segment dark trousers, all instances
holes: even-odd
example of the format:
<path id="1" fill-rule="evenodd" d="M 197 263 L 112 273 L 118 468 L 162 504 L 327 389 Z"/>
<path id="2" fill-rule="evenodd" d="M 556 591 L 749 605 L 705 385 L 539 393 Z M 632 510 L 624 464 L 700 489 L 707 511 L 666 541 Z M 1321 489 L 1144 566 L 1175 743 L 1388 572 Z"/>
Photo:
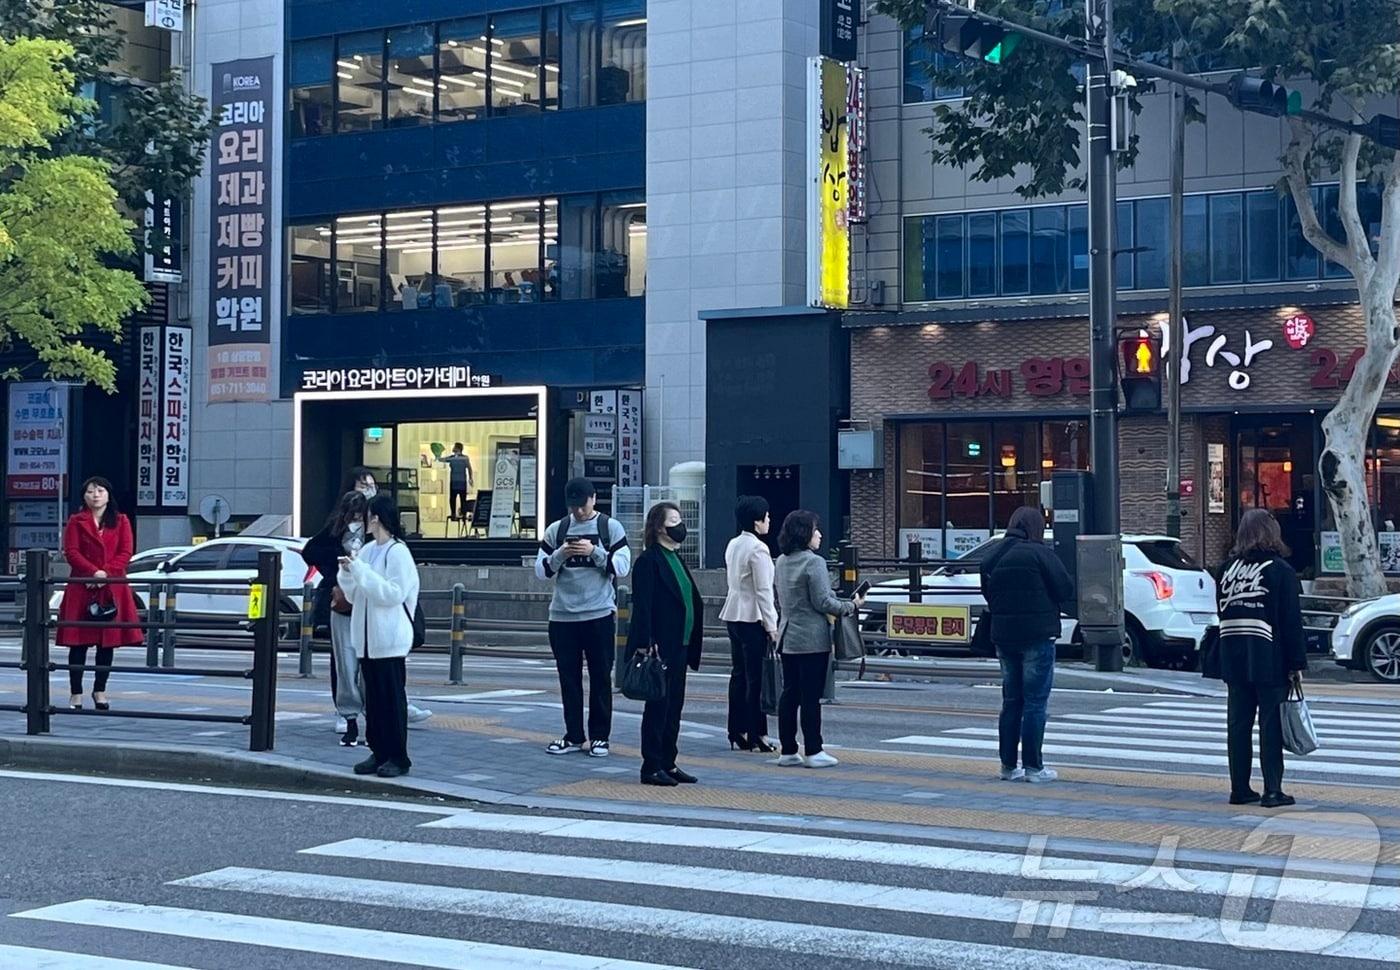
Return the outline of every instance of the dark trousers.
<path id="1" fill-rule="evenodd" d="M 460 519 L 465 518 L 466 511 L 467 489 L 465 486 L 459 488 L 454 486 L 450 492 L 450 503 L 451 517 L 454 519 Z"/>
<path id="2" fill-rule="evenodd" d="M 1259 755 L 1265 793 L 1280 792 L 1284 768 L 1281 717 L 1281 705 L 1286 695 L 1286 687 L 1257 687 L 1246 684 L 1229 684 L 1227 706 L 1227 750 L 1232 793 L 1241 794 L 1249 792 L 1253 757 L 1253 729 L 1257 712 L 1259 724 Z"/>
<path id="3" fill-rule="evenodd" d="M 366 727 L 366 739 L 377 764 L 391 763 L 406 770 L 412 765 L 407 752 L 407 728 L 406 667 L 404 657 L 380 659 L 361 659 L 361 670 L 364 683 Z"/>
<path id="4" fill-rule="evenodd" d="M 565 741 L 581 745 L 586 741 L 609 741 L 612 720 L 612 670 L 615 654 L 615 617 L 611 615 L 595 620 L 576 622 L 550 621 L 549 626 L 550 647 L 556 661 L 565 721 Z M 585 660 L 588 668 L 589 689 L 588 732 L 584 733 L 583 669 Z"/>
<path id="5" fill-rule="evenodd" d="M 731 647 L 732 666 L 728 692 L 728 736 L 731 741 L 759 742 L 767 733 L 767 718 L 761 707 L 762 670 L 769 639 L 766 631 L 760 622 L 729 622 L 727 626 Z"/>
<path id="6" fill-rule="evenodd" d="M 813 756 L 823 751 L 821 699 L 832 654 L 825 651 L 819 653 L 781 654 L 784 681 L 779 703 L 779 731 L 782 755 L 798 753 L 797 736 L 799 713 L 806 756 Z"/>
<path id="7" fill-rule="evenodd" d="M 69 648 L 68 664 L 74 666 L 86 665 L 89 646 L 75 646 Z M 84 670 L 69 670 L 70 694 L 78 695 L 83 693 Z M 95 665 L 101 667 L 110 666 L 114 658 L 114 648 L 96 647 Z M 110 672 L 106 670 L 97 670 L 94 676 L 93 692 L 105 692 Z"/>
<path id="8" fill-rule="evenodd" d="M 650 701 L 645 704 L 641 726 L 642 774 L 676 768 L 679 735 L 685 698 L 686 682 L 686 651 L 681 649 L 671 653 L 662 652 L 662 660 L 666 667 L 666 694 L 660 701 Z"/>
<path id="9" fill-rule="evenodd" d="M 1019 747 L 1020 765 L 1027 771 L 1037 771 L 1043 768 L 1042 748 L 1051 690 L 1056 646 L 1052 639 L 1037 643 L 997 648 L 1003 679 L 1003 701 L 999 724 L 999 749 L 1001 764 L 1007 768 L 1017 768 Z"/>

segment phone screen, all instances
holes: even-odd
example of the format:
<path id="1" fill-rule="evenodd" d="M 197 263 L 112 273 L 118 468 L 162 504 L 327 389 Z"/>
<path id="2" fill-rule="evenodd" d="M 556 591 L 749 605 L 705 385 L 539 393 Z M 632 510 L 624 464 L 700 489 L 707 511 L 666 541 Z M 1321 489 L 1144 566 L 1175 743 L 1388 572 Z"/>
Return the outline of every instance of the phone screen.
<path id="1" fill-rule="evenodd" d="M 862 597 L 867 595 L 871 587 L 871 583 L 867 580 L 861 582 L 855 591 L 855 596 Z"/>

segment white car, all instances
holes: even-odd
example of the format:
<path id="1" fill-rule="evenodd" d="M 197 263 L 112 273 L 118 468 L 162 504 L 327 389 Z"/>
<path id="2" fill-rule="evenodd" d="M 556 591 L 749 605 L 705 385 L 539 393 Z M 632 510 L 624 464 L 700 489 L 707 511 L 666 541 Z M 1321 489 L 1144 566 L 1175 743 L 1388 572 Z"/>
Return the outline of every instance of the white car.
<path id="1" fill-rule="evenodd" d="M 1177 539 L 1156 535 L 1126 535 L 1121 538 L 1125 564 L 1124 597 L 1127 640 L 1124 646 L 1125 660 L 1136 658 L 1149 665 L 1169 665 L 1194 670 L 1198 665 L 1201 646 L 1209 631 L 1218 626 L 1215 582 L 1208 572 L 1190 559 Z M 923 577 L 924 603 L 968 605 L 974 618 L 985 608 L 978 571 L 980 561 L 1000 539 L 995 536 L 971 550 L 954 565 L 942 567 Z M 884 604 L 909 602 L 909 579 L 900 577 L 872 586 L 867 601 L 871 609 L 862 623 L 866 630 L 881 636 L 884 630 Z M 1078 641 L 1077 620 L 1062 616 L 1060 645 L 1069 645 Z M 1047 531 L 1046 542 L 1053 540 Z"/>
<path id="2" fill-rule="evenodd" d="M 128 566 L 127 578 L 131 580 L 139 611 L 144 613 L 150 598 L 150 584 L 156 582 L 178 582 L 185 578 L 228 580 L 229 586 L 185 586 L 176 590 L 177 617 L 193 621 L 204 619 L 246 619 L 248 606 L 248 584 L 255 577 L 259 553 L 264 550 L 279 552 L 281 559 L 281 595 L 280 610 L 284 618 L 284 638 L 290 633 L 287 625 L 299 625 L 303 588 L 309 568 L 300 554 L 305 540 L 279 537 L 233 536 L 213 540 L 191 547 L 165 547 L 143 551 L 134 556 Z M 240 636 L 247 634 L 246 626 L 241 630 L 230 630 L 228 634 L 212 631 L 193 631 L 182 636 L 211 638 L 229 635 Z M 50 601 L 51 614 L 56 618 L 63 591 L 56 590 Z"/>
<path id="3" fill-rule="evenodd" d="M 1331 652 L 1334 659 L 1341 666 L 1369 672 L 1375 679 L 1388 684 L 1400 684 L 1400 594 L 1392 594 L 1350 605 L 1341 615 L 1331 633 Z"/>

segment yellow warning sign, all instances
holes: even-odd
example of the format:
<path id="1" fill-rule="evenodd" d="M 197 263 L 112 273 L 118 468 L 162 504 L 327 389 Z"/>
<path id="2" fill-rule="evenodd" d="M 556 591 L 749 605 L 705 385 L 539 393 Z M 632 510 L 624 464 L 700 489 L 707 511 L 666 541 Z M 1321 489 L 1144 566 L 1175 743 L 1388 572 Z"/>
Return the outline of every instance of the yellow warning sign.
<path id="1" fill-rule="evenodd" d="M 248 619 L 253 620 L 263 619 L 266 614 L 266 587 L 262 584 L 251 584 L 247 615 Z"/>

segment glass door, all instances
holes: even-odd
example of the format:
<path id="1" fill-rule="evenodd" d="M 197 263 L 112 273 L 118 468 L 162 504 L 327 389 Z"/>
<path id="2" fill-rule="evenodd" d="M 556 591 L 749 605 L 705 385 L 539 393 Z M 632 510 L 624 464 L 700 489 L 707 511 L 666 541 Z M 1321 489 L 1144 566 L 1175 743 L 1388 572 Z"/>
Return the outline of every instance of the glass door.
<path id="1" fill-rule="evenodd" d="M 1268 511 L 1279 523 L 1284 540 L 1293 552 L 1289 560 L 1299 571 L 1313 568 L 1317 535 L 1314 421 L 1308 416 L 1289 421 L 1236 419 L 1236 453 L 1237 458 L 1234 523 L 1246 512 L 1256 508 Z"/>

